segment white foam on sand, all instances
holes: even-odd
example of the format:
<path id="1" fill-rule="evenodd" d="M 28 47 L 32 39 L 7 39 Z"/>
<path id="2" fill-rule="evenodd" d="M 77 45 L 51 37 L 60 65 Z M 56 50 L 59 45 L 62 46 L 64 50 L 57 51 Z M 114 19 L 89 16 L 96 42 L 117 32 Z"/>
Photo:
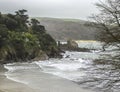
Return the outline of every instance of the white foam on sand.
<path id="1" fill-rule="evenodd" d="M 41 69 L 42 67 L 43 72 L 51 74 L 64 78 L 69 79 L 67 80 L 77 81 L 78 77 L 80 79 L 82 77 L 88 75 L 83 71 L 80 69 L 87 68 L 91 67 L 88 65 L 91 64 L 91 61 L 87 60 L 84 60 L 79 58 L 79 59 L 74 58 L 72 59 L 68 58 L 64 58 L 60 60 L 63 62 L 59 62 L 59 60 L 55 59 L 49 60 L 49 62 L 47 61 L 43 61 L 35 62 Z"/>
<path id="2" fill-rule="evenodd" d="M 16 78 L 15 78 L 9 74 L 5 73 L 6 78 L 7 78 L 13 81 L 20 83 L 27 84 L 25 85 L 29 84 L 29 82 L 23 81 Z"/>
<path id="3" fill-rule="evenodd" d="M 26 84 L 29 84 L 29 80 L 25 80 L 20 77 L 24 76 L 22 75 L 24 72 L 25 70 L 25 72 L 30 69 L 31 70 L 37 71 L 37 72 L 41 71 L 47 73 L 58 76 L 59 77 L 65 78 L 69 80 L 76 81 L 81 78 L 87 75 L 85 71 L 81 69 L 89 69 L 89 67 L 90 67 L 92 63 L 91 60 L 87 60 L 81 59 L 80 55 L 82 54 L 79 52 L 68 52 L 68 51 L 64 54 L 64 58 L 60 59 L 51 59 L 44 61 L 39 61 L 38 63 L 38 61 L 31 63 L 18 63 L 8 64 L 4 65 L 4 67 L 9 70 L 5 73 L 5 74 L 7 78 L 12 80 L 18 82 Z M 66 56 L 70 55 L 69 56 L 71 57 L 66 58 Z M 27 76 L 30 74 L 28 72 L 28 75 L 26 74 L 25 78 Z M 39 69 L 35 70 L 35 69 L 39 67 Z M 92 56 L 91 58 L 93 59 Z"/>
<path id="4" fill-rule="evenodd" d="M 21 76 L 22 78 L 22 73 L 20 76 L 19 70 L 22 71 L 20 70 L 25 70 L 32 69 L 36 68 L 36 67 L 29 63 L 11 63 L 9 64 L 5 64 L 4 67 L 5 68 L 9 71 L 5 72 L 5 74 L 6 78 L 7 78 L 16 82 L 22 83 L 25 84 L 29 84 L 29 82 L 25 80 L 21 80 L 20 77 Z"/>
<path id="5" fill-rule="evenodd" d="M 6 65 L 4 66 L 5 68 L 8 69 L 8 72 L 5 73 L 6 76 L 8 79 L 15 81 L 15 82 L 18 82 L 23 84 L 26 84 L 29 87 L 35 90 L 38 90 L 38 91 L 33 91 L 33 92 L 91 92 L 91 91 L 84 90 L 78 86 L 80 86 L 72 82 L 65 79 L 59 77 L 63 77 L 63 75 L 68 77 L 68 75 L 71 76 L 69 72 L 72 72 L 72 71 L 69 71 L 69 72 L 68 71 L 63 73 L 61 72 L 58 72 L 58 73 L 56 72 L 56 70 L 59 71 L 60 70 L 60 71 L 63 71 L 62 69 L 61 70 L 59 68 L 58 69 L 56 67 L 57 67 L 57 65 L 54 65 L 55 62 L 49 62 L 48 64 L 47 61 L 43 61 L 43 62 L 34 62 L 34 63 L 28 63 L 28 64 L 9 64 L 9 65 Z M 62 76 L 57 77 L 57 76 L 53 76 L 53 75 L 51 75 L 52 73 L 49 72 L 50 74 L 44 73 L 45 72 L 44 69 L 46 69 L 47 71 L 49 70 L 49 71 L 53 71 L 53 73 L 57 74 L 57 75 L 62 75 Z M 37 68 L 38 65 L 37 64 L 39 63 L 40 66 L 43 66 L 43 73 L 40 68 L 39 69 Z M 73 71 L 74 73 L 71 73 L 74 74 L 74 76 L 76 75 L 77 76 L 78 73 L 77 74 Z M 63 67 L 66 67 L 66 68 L 63 69 L 66 70 L 67 66 L 63 66 Z M 69 67 L 67 70 L 70 69 L 71 70 L 72 68 Z M 49 64 L 52 65 L 53 64 L 53 66 L 49 66 Z M 43 65 L 40 65 L 40 63 L 42 63 Z M 48 66 L 43 66 L 43 65 L 48 65 Z M 30 64 L 30 67 L 29 67 L 29 64 Z M 24 91 L 21 91 L 21 92 L 24 92 Z M 31 66 L 33 66 L 33 68 Z M 36 67 L 35 69 L 34 67 Z M 69 73 L 67 74 L 67 72 Z M 25 65 L 27 65 L 25 66 Z M 30 69 L 30 68 L 32 68 Z M 49 69 L 47 70 L 47 69 Z M 60 62 L 59 62 L 60 63 Z M 24 68 L 23 67 L 24 67 Z M 29 68 L 28 68 L 29 67 Z M 74 70 L 74 69 L 73 69 Z M 76 69 L 75 69 L 76 70 Z"/>
<path id="6" fill-rule="evenodd" d="M 69 55 L 71 56 L 67 58 L 65 57 L 61 59 L 51 59 L 44 61 L 38 61 L 30 63 L 19 63 L 7 64 L 3 66 L 7 69 L 9 70 L 5 73 L 5 76 L 9 79 L 20 83 L 25 84 L 32 88 L 41 90 L 42 89 L 43 91 L 40 92 L 57 92 L 57 88 L 58 89 L 61 91 L 58 92 L 79 92 L 78 90 L 74 91 L 74 89 L 82 90 L 81 89 L 79 86 L 80 85 L 75 84 L 68 80 L 76 81 L 77 83 L 78 79 L 82 79 L 83 77 L 87 75 L 85 71 L 81 69 L 89 69 L 92 63 L 91 60 L 85 60 L 80 58 L 82 57 L 79 57 L 80 53 L 76 52 L 68 52 L 64 54 L 67 55 L 65 56 Z M 44 90 L 48 90 L 46 87 L 52 90 L 54 91 L 44 91 Z M 70 89 L 64 87 L 66 85 L 72 89 Z M 68 91 L 65 91 L 63 90 L 67 90 Z M 90 91 L 85 91 L 88 92 Z M 82 92 L 81 90 L 80 92 Z M 56 76 L 53 76 L 54 75 Z M 41 86 L 41 89 L 40 88 Z"/>

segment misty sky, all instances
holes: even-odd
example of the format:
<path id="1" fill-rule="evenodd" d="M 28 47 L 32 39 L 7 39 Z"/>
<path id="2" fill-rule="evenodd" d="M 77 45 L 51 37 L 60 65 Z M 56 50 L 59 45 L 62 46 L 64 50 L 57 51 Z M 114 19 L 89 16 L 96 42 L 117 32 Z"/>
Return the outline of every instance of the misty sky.
<path id="1" fill-rule="evenodd" d="M 31 16 L 36 17 L 49 17 L 66 18 L 74 18 L 85 19 L 89 16 L 94 13 L 97 13 L 98 11 L 95 5 L 94 4 L 99 1 L 97 0 L 0 0 L 0 11 L 3 13 L 13 12 L 19 9 L 24 9 L 28 10 L 28 14 Z"/>

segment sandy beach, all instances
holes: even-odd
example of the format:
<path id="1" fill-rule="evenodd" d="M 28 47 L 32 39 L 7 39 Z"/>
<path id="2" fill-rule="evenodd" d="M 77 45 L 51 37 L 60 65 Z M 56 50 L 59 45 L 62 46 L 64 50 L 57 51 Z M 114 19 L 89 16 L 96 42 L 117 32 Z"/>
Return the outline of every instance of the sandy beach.
<path id="1" fill-rule="evenodd" d="M 0 92 L 40 92 L 35 90 L 34 90 L 26 85 L 21 83 L 20 83 L 7 79 L 5 75 L 4 74 L 7 70 L 2 67 L 4 66 L 0 66 Z"/>
<path id="2" fill-rule="evenodd" d="M 5 91 L 1 91 L 0 89 L 0 92 L 4 92 Z"/>
<path id="3" fill-rule="evenodd" d="M 48 74 L 41 72 L 39 80 L 38 79 L 36 76 L 31 75 L 31 77 L 29 77 L 33 82 L 28 85 L 21 83 L 17 82 L 7 79 L 5 75 L 3 74 L 8 70 L 6 70 L 2 67 L 0 67 L 0 92 L 92 92 L 94 91 L 85 90 L 81 88 L 80 87 L 80 86 L 68 80 L 58 77 Z"/>
<path id="4" fill-rule="evenodd" d="M 29 87 L 23 84 L 12 81 L 4 77 L 1 78 L 1 75 L 0 78 L 0 92 L 38 92 Z"/>

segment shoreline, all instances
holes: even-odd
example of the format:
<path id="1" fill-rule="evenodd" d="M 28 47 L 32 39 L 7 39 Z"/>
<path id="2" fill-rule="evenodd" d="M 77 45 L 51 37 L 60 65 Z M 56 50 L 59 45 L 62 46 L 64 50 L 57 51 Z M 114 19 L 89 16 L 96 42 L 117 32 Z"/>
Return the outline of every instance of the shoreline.
<path id="1" fill-rule="evenodd" d="M 40 79 L 36 77 L 34 79 L 34 77 L 32 78 L 32 76 L 29 78 L 33 79 L 32 81 L 35 81 L 32 84 L 28 85 L 18 82 L 8 79 L 4 74 L 7 70 L 2 66 L 1 68 L 0 66 L 0 92 L 28 92 L 26 91 L 31 92 L 92 92 L 94 91 L 89 91 L 89 89 L 85 90 L 83 89 L 78 85 L 73 82 L 70 81 L 56 76 L 41 72 L 40 73 Z M 39 85 L 39 89 L 36 85 L 36 84 Z"/>
<path id="2" fill-rule="evenodd" d="M 5 75 L 4 76 L 5 72 L 9 71 L 2 66 L 4 65 L 0 65 L 0 92 L 27 92 L 25 91 L 32 92 L 37 92 L 35 91 L 31 88 L 24 84 L 8 79 Z"/>

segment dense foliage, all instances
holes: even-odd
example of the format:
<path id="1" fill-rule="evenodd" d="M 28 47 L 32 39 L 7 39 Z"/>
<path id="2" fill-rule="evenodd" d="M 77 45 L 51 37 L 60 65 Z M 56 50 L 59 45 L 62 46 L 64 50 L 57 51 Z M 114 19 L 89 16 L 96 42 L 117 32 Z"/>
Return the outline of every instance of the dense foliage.
<path id="1" fill-rule="evenodd" d="M 22 60 L 28 60 L 33 59 L 38 56 L 38 55 L 41 51 L 45 53 L 50 57 L 54 57 L 58 54 L 58 50 L 57 45 L 54 39 L 48 34 L 47 34 L 44 26 L 40 25 L 40 22 L 38 20 L 34 19 L 31 19 L 31 21 L 26 13 L 28 11 L 26 10 L 22 9 L 24 10 L 19 10 L 14 13 L 16 14 L 1 14 L 0 12 L 0 59 L 1 61 L 6 60 L 12 60 L 17 61 L 21 59 Z"/>

